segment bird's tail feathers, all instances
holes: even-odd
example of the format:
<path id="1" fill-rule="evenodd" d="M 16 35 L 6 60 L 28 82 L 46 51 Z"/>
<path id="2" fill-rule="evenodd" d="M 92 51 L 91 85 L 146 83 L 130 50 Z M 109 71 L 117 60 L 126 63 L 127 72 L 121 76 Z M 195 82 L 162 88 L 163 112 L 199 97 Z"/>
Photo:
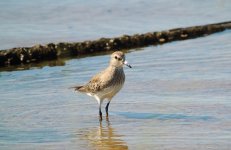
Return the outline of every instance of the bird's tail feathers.
<path id="1" fill-rule="evenodd" d="M 85 90 L 84 86 L 76 86 L 68 88 L 70 89 L 74 89 L 75 91 L 84 92 Z"/>

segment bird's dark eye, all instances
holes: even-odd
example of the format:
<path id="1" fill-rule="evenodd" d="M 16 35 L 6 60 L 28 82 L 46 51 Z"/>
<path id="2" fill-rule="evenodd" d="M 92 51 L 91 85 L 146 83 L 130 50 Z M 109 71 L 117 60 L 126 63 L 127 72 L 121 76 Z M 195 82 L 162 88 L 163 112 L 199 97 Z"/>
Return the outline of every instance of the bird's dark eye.
<path id="1" fill-rule="evenodd" d="M 121 57 L 115 56 L 115 59 L 121 61 L 123 59 Z"/>

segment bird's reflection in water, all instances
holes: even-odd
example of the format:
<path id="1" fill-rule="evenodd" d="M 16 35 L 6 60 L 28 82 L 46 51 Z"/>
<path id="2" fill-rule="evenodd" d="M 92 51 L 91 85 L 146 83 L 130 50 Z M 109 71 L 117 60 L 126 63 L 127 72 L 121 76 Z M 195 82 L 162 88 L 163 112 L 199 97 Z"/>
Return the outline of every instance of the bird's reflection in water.
<path id="1" fill-rule="evenodd" d="M 82 130 L 82 138 L 80 139 L 86 140 L 88 144 L 86 145 L 88 145 L 94 149 L 99 150 L 127 150 L 128 148 L 127 143 L 121 139 L 122 135 L 117 134 L 115 130 L 111 125 L 109 121 L 107 121 L 105 125 L 101 122 L 100 121 L 99 127 L 95 128 L 86 129 Z"/>

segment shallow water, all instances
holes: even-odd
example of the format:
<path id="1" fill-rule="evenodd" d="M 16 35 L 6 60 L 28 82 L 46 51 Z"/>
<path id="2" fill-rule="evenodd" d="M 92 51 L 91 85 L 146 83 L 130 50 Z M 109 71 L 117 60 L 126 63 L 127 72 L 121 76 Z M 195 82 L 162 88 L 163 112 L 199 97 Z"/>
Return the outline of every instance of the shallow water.
<path id="1" fill-rule="evenodd" d="M 98 109 L 97 102 L 90 97 L 74 92 L 68 88 L 74 85 L 86 83 L 91 76 L 107 66 L 110 54 L 99 55 L 92 57 L 46 62 L 28 70 L 14 71 L 0 71 L 0 149 L 8 150 L 15 149 L 76 149 L 80 150 L 91 149 L 180 149 L 215 149 L 228 150 L 231 146 L 231 80 L 230 76 L 231 56 L 231 31 L 224 32 L 201 38 L 184 41 L 174 42 L 158 46 L 153 46 L 127 51 L 126 56 L 133 68 L 125 68 L 126 80 L 124 87 L 113 100 L 109 108 L 110 114 L 109 122 L 105 118 L 100 124 L 97 117 Z M 208 14 L 216 14 L 209 9 L 218 8 L 224 13 L 224 18 L 228 16 L 225 8 L 231 4 L 226 1 L 215 1 L 221 5 L 206 2 L 212 7 L 205 8 Z M 190 20 L 187 25 L 207 22 L 201 15 L 198 20 Z M 197 19 L 196 14 L 200 12 L 190 8 L 187 12 Z M 150 29 L 148 24 L 138 28 L 142 32 Z M 167 28 L 173 24 L 163 26 L 164 19 L 157 29 Z M 193 8 L 205 2 L 197 2 L 187 7 Z M 207 21 L 211 22 L 221 19 L 211 16 Z M 166 19 L 172 23 L 179 26 L 177 21 Z M 141 7 L 139 1 L 135 1 L 134 6 Z M 122 28 L 121 32 L 129 30 L 120 26 L 115 29 Z M 16 8 L 25 5 L 15 5 Z M 34 1 L 27 4 L 34 5 Z M 166 3 L 166 7 L 173 3 Z M 178 0 L 178 4 L 184 2 Z M 92 33 L 91 28 L 88 33 Z M 97 37 L 101 34 L 97 32 Z M 13 41 L 13 45 L 18 43 Z M 47 1 L 43 0 L 41 4 Z"/>
<path id="2" fill-rule="evenodd" d="M 230 142 L 231 138 L 231 105 L 230 100 L 231 81 L 230 76 L 231 54 L 230 50 L 231 46 L 229 39 L 231 39 L 231 31 L 227 31 L 207 37 L 197 39 L 171 43 L 155 47 L 152 46 L 127 53 L 127 59 L 133 65 L 133 69 L 125 68 L 126 78 L 126 82 L 124 88 L 113 100 L 110 106 L 110 121 L 103 120 L 102 124 L 99 123 L 97 116 L 98 109 L 97 102 L 91 98 L 81 94 L 77 94 L 67 88 L 74 85 L 85 83 L 92 75 L 107 66 L 109 55 L 102 55 L 98 56 L 67 60 L 64 66 L 36 68 L 21 71 L 5 72 L 0 73 L 1 84 L 0 95 L 1 95 L 0 108 L 0 141 L 1 149 L 115 149 L 195 149 L 227 149 L 231 146 Z"/>

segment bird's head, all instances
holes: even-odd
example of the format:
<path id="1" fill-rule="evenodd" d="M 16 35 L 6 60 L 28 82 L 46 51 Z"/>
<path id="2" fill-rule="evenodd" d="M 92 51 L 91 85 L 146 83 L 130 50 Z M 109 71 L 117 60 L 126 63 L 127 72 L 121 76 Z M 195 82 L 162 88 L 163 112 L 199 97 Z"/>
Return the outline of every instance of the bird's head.
<path id="1" fill-rule="evenodd" d="M 110 65 L 116 67 L 123 67 L 123 65 L 125 65 L 129 67 L 130 68 L 132 68 L 127 62 L 125 58 L 125 57 L 124 53 L 120 51 L 117 51 L 111 54 L 111 56 Z"/>

